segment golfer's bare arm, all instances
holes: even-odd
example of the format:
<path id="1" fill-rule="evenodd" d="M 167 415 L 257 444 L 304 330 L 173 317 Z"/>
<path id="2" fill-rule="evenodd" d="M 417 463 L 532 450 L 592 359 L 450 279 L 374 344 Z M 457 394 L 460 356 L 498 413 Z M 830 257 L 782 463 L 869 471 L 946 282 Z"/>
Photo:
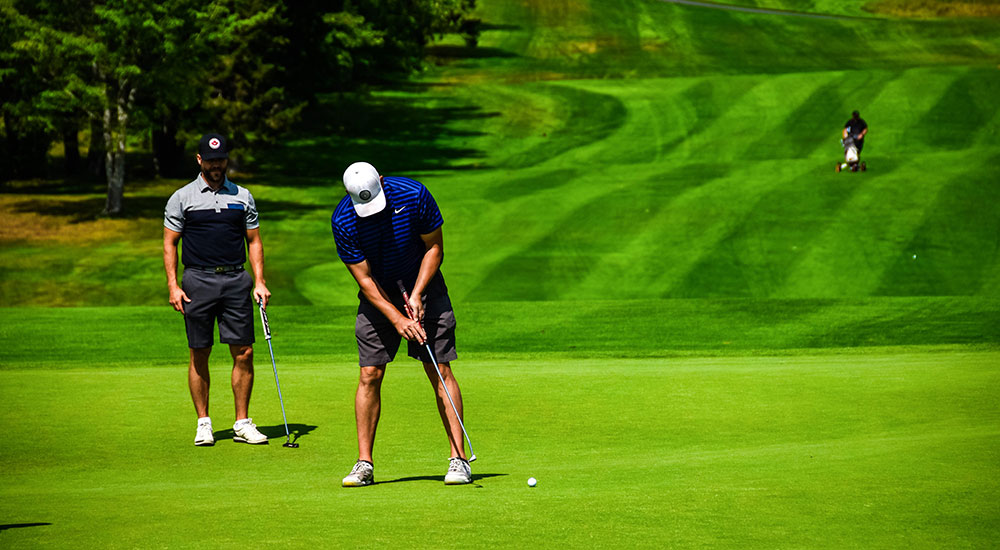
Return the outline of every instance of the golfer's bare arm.
<path id="1" fill-rule="evenodd" d="M 443 234 L 440 227 L 430 233 L 421 235 L 426 251 L 422 259 L 416 282 L 412 290 L 410 303 L 418 319 L 422 320 L 424 311 L 421 297 L 426 287 L 437 272 L 443 261 Z"/>
<path id="2" fill-rule="evenodd" d="M 172 230 L 168 228 L 164 227 L 163 254 L 163 261 L 166 274 L 169 296 L 169 303 L 179 312 L 184 312 L 183 303 L 191 301 L 180 287 L 177 280 L 177 263 L 178 259 L 177 248 L 181 238 L 181 233 Z"/>
<path id="3" fill-rule="evenodd" d="M 264 259 L 262 242 L 259 232 L 259 228 L 246 230 L 246 239 L 249 259 L 255 282 L 254 295 L 255 302 L 262 300 L 266 307 L 271 295 L 265 284 L 264 273 Z"/>
<path id="4" fill-rule="evenodd" d="M 371 275 L 370 267 L 366 259 L 354 264 L 346 264 L 348 269 L 357 282 L 365 298 L 381 312 L 394 326 L 399 334 L 409 340 L 425 342 L 427 336 L 419 322 L 411 320 L 400 312 L 390 301 L 385 292 Z"/>

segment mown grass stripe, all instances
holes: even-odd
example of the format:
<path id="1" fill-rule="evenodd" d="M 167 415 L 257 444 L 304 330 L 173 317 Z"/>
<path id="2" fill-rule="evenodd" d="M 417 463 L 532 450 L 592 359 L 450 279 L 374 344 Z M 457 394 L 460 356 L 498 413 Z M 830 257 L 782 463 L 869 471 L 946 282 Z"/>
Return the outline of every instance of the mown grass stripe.
<path id="1" fill-rule="evenodd" d="M 685 292 L 684 282 L 691 272 L 735 227 L 739 225 L 766 194 L 786 180 L 796 180 L 800 175 L 799 168 L 784 164 L 773 164 L 759 163 L 754 170 L 764 169 L 768 171 L 768 178 L 748 177 L 748 172 L 741 168 L 733 168 L 726 177 L 713 180 L 678 197 L 661 214 L 665 227 L 657 232 L 656 239 L 659 243 L 656 256 L 665 256 L 664 270 L 650 287 L 660 292 L 660 297 L 690 297 Z"/>
<path id="2" fill-rule="evenodd" d="M 782 294 L 791 297 L 834 297 L 868 295 L 877 291 L 884 273 L 900 255 L 913 254 L 905 249 L 927 209 L 931 207 L 946 183 L 939 180 L 921 180 L 917 175 L 933 168 L 940 159 L 926 157 L 912 162 L 883 177 L 867 177 L 849 202 L 845 202 L 793 271 Z M 863 177 L 867 175 L 846 173 L 839 177 Z"/>
<path id="3" fill-rule="evenodd" d="M 989 284 L 987 279 L 991 263 L 983 260 L 995 255 L 1000 245 L 1000 188 L 994 185 L 985 186 L 971 174 L 962 174 L 955 177 L 944 186 L 926 210 L 919 226 L 913 233 L 905 248 L 908 255 L 897 256 L 894 263 L 884 276 L 877 294 L 881 295 L 914 296 L 939 294 L 958 295 L 973 295 Z M 1000 154 L 994 159 L 1000 163 Z"/>
<path id="4" fill-rule="evenodd" d="M 730 297 L 738 296 L 759 298 L 777 296 L 796 265 L 812 246 L 814 238 L 859 187 L 859 181 L 813 180 L 806 176 L 812 173 L 811 169 L 803 167 L 806 172 L 783 178 L 780 184 L 765 193 L 741 222 L 733 227 L 727 236 L 689 272 L 679 292 L 683 296 Z"/>
<path id="5" fill-rule="evenodd" d="M 739 12 L 757 14 L 792 17 L 803 17 L 813 19 L 847 19 L 847 16 L 813 13 L 809 13 L 781 10 L 749 7 L 737 5 L 708 2 L 703 2 L 691 0 L 659 0 L 665 2 L 692 6 L 709 9 L 715 9 L 735 11 Z"/>

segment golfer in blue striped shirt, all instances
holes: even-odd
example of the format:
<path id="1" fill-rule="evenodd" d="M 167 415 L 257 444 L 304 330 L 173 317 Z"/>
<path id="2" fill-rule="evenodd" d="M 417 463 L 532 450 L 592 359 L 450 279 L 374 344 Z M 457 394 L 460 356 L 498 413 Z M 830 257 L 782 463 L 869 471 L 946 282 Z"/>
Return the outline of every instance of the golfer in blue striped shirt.
<path id="1" fill-rule="evenodd" d="M 343 479 L 343 486 L 364 486 L 374 483 L 372 450 L 380 411 L 380 390 L 386 366 L 396 355 L 402 338 L 408 339 L 408 355 L 421 361 L 436 394 L 438 409 L 452 449 L 445 484 L 471 483 L 471 471 L 465 450 L 461 425 L 453 410 L 446 406 L 447 395 L 431 359 L 423 348 L 424 341 L 432 347 L 443 379 L 460 415 L 464 415 L 460 389 L 449 364 L 456 358 L 454 313 L 440 267 L 443 257 L 442 217 L 435 201 L 424 185 L 417 181 L 402 177 L 383 177 L 369 163 L 359 162 L 347 167 L 343 179 L 347 193 L 333 213 L 331 223 L 338 254 L 358 283 L 360 303 L 356 320 L 356 337 L 359 353 L 360 375 L 355 401 L 359 458 L 350 474 Z M 404 299 L 398 288 L 398 281 L 411 290 L 408 303 L 416 319 L 410 319 L 405 313 Z"/>

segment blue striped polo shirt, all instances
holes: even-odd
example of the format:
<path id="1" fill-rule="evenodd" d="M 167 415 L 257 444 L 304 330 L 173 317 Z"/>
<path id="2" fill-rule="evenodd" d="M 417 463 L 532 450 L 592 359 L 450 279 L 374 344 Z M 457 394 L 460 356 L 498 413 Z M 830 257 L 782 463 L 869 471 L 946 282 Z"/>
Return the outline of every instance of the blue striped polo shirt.
<path id="1" fill-rule="evenodd" d="M 412 288 L 418 274 L 421 262 L 426 252 L 426 246 L 420 235 L 429 234 L 443 225 L 443 219 L 435 201 L 424 185 L 414 179 L 386 176 L 383 180 L 383 190 L 387 200 L 385 210 L 371 216 L 361 217 L 357 215 L 349 195 L 344 197 L 333 212 L 331 224 L 338 254 L 344 264 L 355 264 L 367 260 L 374 278 L 384 290 L 393 294 L 397 288 L 396 282 L 402 280 L 407 288 Z"/>
<path id="2" fill-rule="evenodd" d="M 168 201 L 164 213 L 164 227 L 182 234 L 182 262 L 185 267 L 209 267 L 241 265 L 246 262 L 245 240 L 247 230 L 259 228 L 258 215 L 253 197 L 247 189 L 237 185 L 226 179 L 218 190 L 212 190 L 200 173 L 198 178 L 174 192 Z"/>

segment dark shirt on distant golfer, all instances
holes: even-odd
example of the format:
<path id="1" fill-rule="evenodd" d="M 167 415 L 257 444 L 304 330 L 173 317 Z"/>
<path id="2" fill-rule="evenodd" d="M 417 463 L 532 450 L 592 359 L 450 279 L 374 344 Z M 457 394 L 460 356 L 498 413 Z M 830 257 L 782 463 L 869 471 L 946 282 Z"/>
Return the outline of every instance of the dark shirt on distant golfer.
<path id="1" fill-rule="evenodd" d="M 258 216 L 253 197 L 247 189 L 233 183 L 227 179 L 217 191 L 213 190 L 200 174 L 197 179 L 176 191 L 169 199 L 164 214 L 164 227 L 183 234 L 182 261 L 185 267 L 210 267 L 243 265 L 246 261 L 246 231 L 259 228 Z"/>
<path id="2" fill-rule="evenodd" d="M 862 132 L 868 128 L 868 126 L 864 119 L 858 118 L 851 118 L 845 124 L 845 129 L 847 129 L 851 137 L 855 138 L 855 144 L 859 150 L 863 147 L 864 139 Z M 857 138 L 861 134 L 861 139 Z"/>
<path id="3" fill-rule="evenodd" d="M 355 264 L 367 260 L 373 277 L 384 290 L 392 293 L 397 287 L 396 282 L 402 280 L 406 288 L 412 288 L 420 269 L 421 262 L 426 252 L 426 245 L 421 236 L 432 232 L 443 225 L 443 219 L 435 200 L 423 184 L 407 177 L 383 177 L 383 189 L 387 200 L 385 209 L 377 214 L 366 217 L 358 217 L 349 195 L 345 196 L 336 208 L 331 218 L 331 224 L 339 257 L 346 264 Z"/>

